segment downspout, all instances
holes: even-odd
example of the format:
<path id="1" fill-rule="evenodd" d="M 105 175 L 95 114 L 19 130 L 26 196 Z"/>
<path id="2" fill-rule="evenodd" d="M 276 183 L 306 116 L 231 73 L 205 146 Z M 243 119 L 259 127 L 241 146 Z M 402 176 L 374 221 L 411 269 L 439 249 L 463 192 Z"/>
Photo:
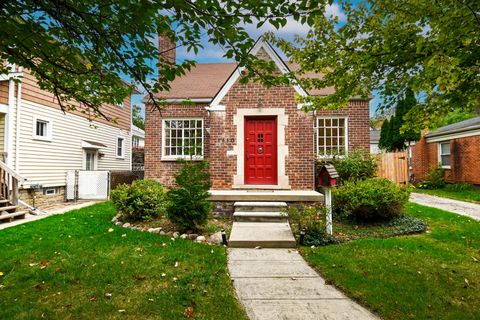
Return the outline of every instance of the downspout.
<path id="1" fill-rule="evenodd" d="M 15 163 L 15 168 L 16 172 L 20 173 L 20 162 L 19 164 L 20 158 L 20 121 L 21 117 L 20 116 L 21 110 L 20 106 L 21 102 L 21 87 L 22 81 L 18 82 L 17 95 L 17 101 L 16 108 L 17 106 L 16 121 L 16 142 Z M 23 68 L 19 67 L 19 72 L 23 72 Z"/>
<path id="2" fill-rule="evenodd" d="M 13 114 L 12 114 L 14 106 L 15 94 L 15 83 L 10 77 L 9 82 L 9 91 L 8 104 L 8 108 L 6 116 L 6 133 L 4 139 L 4 145 L 5 143 L 4 152 L 6 149 L 6 159 L 4 159 L 7 166 L 11 167 L 13 155 Z"/>

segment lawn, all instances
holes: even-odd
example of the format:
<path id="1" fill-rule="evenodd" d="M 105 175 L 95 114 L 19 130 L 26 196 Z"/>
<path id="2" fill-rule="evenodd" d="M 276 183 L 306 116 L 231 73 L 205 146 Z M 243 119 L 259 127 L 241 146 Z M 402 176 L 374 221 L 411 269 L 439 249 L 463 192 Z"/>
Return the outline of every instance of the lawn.
<path id="1" fill-rule="evenodd" d="M 246 319 L 245 313 L 237 301 L 227 272 L 225 248 L 180 239 L 173 241 L 167 237 L 115 227 L 109 221 L 115 213 L 111 203 L 102 203 L 93 206 L 0 231 L 0 319 L 149 319 Z"/>
<path id="2" fill-rule="evenodd" d="M 454 191 L 444 188 L 440 189 L 415 189 L 415 192 L 448 198 L 464 201 L 476 203 L 480 203 L 480 190 L 476 189 L 463 190 L 459 191 Z"/>
<path id="3" fill-rule="evenodd" d="M 308 262 L 326 278 L 346 293 L 385 319 L 480 319 L 480 222 L 451 213 L 410 203 L 407 210 L 411 215 L 424 219 L 429 225 L 429 231 L 424 234 L 383 239 L 372 238 L 352 241 L 338 245 L 325 246 L 314 249 L 305 247 L 300 249 Z"/>

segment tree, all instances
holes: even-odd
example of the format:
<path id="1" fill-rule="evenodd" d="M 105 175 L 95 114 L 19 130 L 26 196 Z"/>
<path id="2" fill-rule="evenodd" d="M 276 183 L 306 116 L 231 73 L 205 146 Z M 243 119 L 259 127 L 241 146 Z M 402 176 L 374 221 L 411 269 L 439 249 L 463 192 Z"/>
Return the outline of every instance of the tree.
<path id="1" fill-rule="evenodd" d="M 365 0 L 357 1 L 339 0 L 347 21 L 341 26 L 337 20 L 316 15 L 314 27 L 305 38 L 299 38 L 293 43 L 271 37 L 293 61 L 300 64 L 299 73 L 319 72 L 323 74 L 323 79 L 303 79 L 298 80 L 306 89 L 315 88 L 335 87 L 335 93 L 326 97 L 311 97 L 303 100 L 311 103 L 310 109 L 328 108 L 335 109 L 346 106 L 350 98 L 354 96 L 368 97 L 369 92 L 377 90 L 384 101 L 383 108 L 389 108 L 397 103 L 409 87 L 422 100 L 406 115 L 408 127 L 423 128 L 434 119 L 455 110 L 472 111 L 479 105 L 480 88 L 480 2 L 476 0 Z"/>
<path id="2" fill-rule="evenodd" d="M 132 108 L 132 121 L 134 125 L 143 130 L 145 129 L 144 126 L 144 119 L 141 113 L 141 109 L 140 106 L 134 105 Z"/>
<path id="3" fill-rule="evenodd" d="M 395 108 L 395 113 L 389 120 L 386 120 L 382 126 L 380 136 L 379 147 L 388 151 L 397 151 L 404 150 L 410 142 L 420 140 L 420 131 L 415 129 L 405 128 L 406 115 L 417 105 L 417 102 L 414 94 L 412 90 L 408 89 L 407 88 L 405 96 L 400 99 Z"/>
<path id="4" fill-rule="evenodd" d="M 28 68 L 37 79 L 40 87 L 54 93 L 63 111 L 79 107 L 70 102 L 76 101 L 91 114 L 108 118 L 101 110 L 102 103 L 119 104 L 132 92 L 132 86 L 126 85 L 121 79 L 125 77 L 145 89 L 155 105 L 160 108 L 162 102 L 154 98 L 154 93 L 169 89 L 169 84 L 175 77 L 183 74 L 194 65 L 194 61 L 186 60 L 178 64 L 170 63 L 161 56 L 155 41 L 158 34 L 166 35 L 178 46 L 183 46 L 195 53 L 202 47 L 201 38 L 224 47 L 226 58 L 233 58 L 246 68 L 245 81 L 254 77 L 266 82 L 272 81 L 271 74 L 274 69 L 273 62 L 260 61 L 248 53 L 255 40 L 250 37 L 245 27 L 252 23 L 258 26 L 268 23 L 277 28 L 285 26 L 288 17 L 311 23 L 316 15 L 322 15 L 325 9 L 326 0 L 309 2 L 304 0 L 289 2 L 279 0 L 253 1 L 220 0 L 202 1 L 180 0 L 176 1 L 156 0 L 148 1 L 126 0 L 119 1 L 103 0 L 84 0 L 80 1 L 66 0 L 55 1 L 43 0 L 9 0 L 0 2 L 1 31 L 0 36 L 0 60 Z M 11 67 L 0 62 L 0 74 L 8 73 Z M 153 75 L 158 73 L 158 77 L 151 81 Z"/>

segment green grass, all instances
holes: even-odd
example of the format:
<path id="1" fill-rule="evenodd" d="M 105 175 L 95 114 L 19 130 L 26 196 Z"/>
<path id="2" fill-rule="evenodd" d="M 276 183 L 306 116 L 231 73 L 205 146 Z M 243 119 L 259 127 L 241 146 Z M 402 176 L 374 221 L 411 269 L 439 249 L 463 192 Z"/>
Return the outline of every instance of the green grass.
<path id="1" fill-rule="evenodd" d="M 429 231 L 425 234 L 384 239 L 363 239 L 332 246 L 319 247 L 313 250 L 305 247 L 300 249 L 308 262 L 324 276 L 346 293 L 386 319 L 480 319 L 480 222 L 451 213 L 410 203 L 406 210 L 412 215 L 427 221 L 429 225 Z"/>
<path id="2" fill-rule="evenodd" d="M 480 190 L 476 189 L 465 190 L 459 191 L 452 191 L 444 188 L 442 189 L 415 189 L 414 192 L 427 194 L 442 197 L 458 200 L 476 203 L 480 203 Z"/>
<path id="3" fill-rule="evenodd" d="M 227 272 L 225 248 L 183 240 L 173 240 L 158 235 L 119 228 L 112 225 L 110 220 L 115 213 L 111 203 L 102 203 L 93 206 L 0 231 L 0 270 L 3 274 L 0 278 L 0 319 L 180 319 L 190 316 L 195 319 L 246 319 L 245 313 L 235 298 L 233 288 Z M 111 299 L 105 295 L 111 293 Z"/>

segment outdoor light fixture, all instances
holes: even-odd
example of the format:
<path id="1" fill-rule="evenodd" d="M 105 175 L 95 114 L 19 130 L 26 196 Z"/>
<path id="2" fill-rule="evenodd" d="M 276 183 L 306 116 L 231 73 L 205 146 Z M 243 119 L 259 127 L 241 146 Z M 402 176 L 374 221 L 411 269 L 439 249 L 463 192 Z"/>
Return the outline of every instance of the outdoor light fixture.
<path id="1" fill-rule="evenodd" d="M 300 237 L 299 241 L 300 245 L 304 245 L 305 231 L 303 228 L 300 232 Z"/>
<path id="2" fill-rule="evenodd" d="M 228 243 L 225 231 L 223 228 L 221 231 L 222 241 L 223 245 L 228 245 Z"/>
<path id="3" fill-rule="evenodd" d="M 262 107 L 263 109 L 263 102 L 262 98 L 259 98 L 257 103 L 257 107 L 261 109 Z"/>

